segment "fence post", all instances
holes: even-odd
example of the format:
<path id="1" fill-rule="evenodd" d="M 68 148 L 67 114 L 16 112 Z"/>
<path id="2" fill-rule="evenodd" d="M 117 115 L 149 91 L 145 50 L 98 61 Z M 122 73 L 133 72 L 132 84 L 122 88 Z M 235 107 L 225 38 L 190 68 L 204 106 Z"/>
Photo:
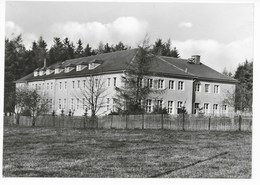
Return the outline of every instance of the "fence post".
<path id="1" fill-rule="evenodd" d="M 183 126 L 182 130 L 185 131 L 185 114 L 183 113 L 182 121 L 183 123 L 182 128 Z"/>
<path id="2" fill-rule="evenodd" d="M 161 129 L 165 128 L 164 127 L 164 126 L 163 123 L 164 125 L 163 115 L 162 113 L 161 116 Z"/>
<path id="3" fill-rule="evenodd" d="M 144 129 L 144 114 L 142 114 L 142 129 Z"/>
<path id="4" fill-rule="evenodd" d="M 112 114 L 111 116 L 111 120 L 110 129 L 112 129 L 113 116 Z"/>
<path id="5" fill-rule="evenodd" d="M 211 124 L 210 126 L 211 122 L 211 115 L 209 118 L 208 130 L 212 129 L 210 128 Z"/>
<path id="6" fill-rule="evenodd" d="M 241 131 L 242 116 L 240 114 L 239 116 L 239 126 L 238 130 Z"/>

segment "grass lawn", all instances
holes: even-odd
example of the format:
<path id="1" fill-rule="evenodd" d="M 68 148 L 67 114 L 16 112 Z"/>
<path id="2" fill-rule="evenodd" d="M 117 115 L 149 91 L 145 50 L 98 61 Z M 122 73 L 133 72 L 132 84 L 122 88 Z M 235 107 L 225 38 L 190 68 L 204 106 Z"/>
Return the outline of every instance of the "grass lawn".
<path id="1" fill-rule="evenodd" d="M 150 177 L 154 176 L 171 178 L 175 177 L 182 178 L 251 178 L 251 132 L 215 132 L 211 131 L 189 132 L 165 130 L 91 130 L 60 128 L 18 127 L 5 126 L 4 131 L 3 160 L 3 176 L 6 177 L 111 177 Z"/>

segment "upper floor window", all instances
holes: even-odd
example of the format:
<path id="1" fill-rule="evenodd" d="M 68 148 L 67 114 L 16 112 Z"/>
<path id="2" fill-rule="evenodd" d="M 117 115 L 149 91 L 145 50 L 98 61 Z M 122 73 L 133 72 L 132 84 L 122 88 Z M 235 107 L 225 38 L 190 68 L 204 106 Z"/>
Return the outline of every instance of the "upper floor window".
<path id="1" fill-rule="evenodd" d="M 202 91 L 201 90 L 201 84 L 197 83 L 196 83 L 195 87 L 195 91 L 198 92 Z"/>
<path id="2" fill-rule="evenodd" d="M 164 80 L 160 79 L 158 81 L 158 89 L 163 89 Z"/>
<path id="3" fill-rule="evenodd" d="M 75 88 L 75 81 L 72 81 L 72 88 Z"/>
<path id="4" fill-rule="evenodd" d="M 80 88 L 80 80 L 78 80 L 78 88 Z"/>
<path id="5" fill-rule="evenodd" d="M 67 82 L 65 81 L 64 87 L 66 90 L 67 86 Z"/>
<path id="6" fill-rule="evenodd" d="M 184 90 L 184 81 L 178 81 L 178 90 Z"/>
<path id="7" fill-rule="evenodd" d="M 219 85 L 214 85 L 214 93 L 218 94 L 219 92 Z"/>
<path id="8" fill-rule="evenodd" d="M 83 80 L 83 86 L 85 89 L 86 85 L 86 80 Z"/>
<path id="9" fill-rule="evenodd" d="M 110 82 L 111 78 L 107 78 L 107 86 L 110 87 Z"/>
<path id="10" fill-rule="evenodd" d="M 174 81 L 173 80 L 169 80 L 169 89 L 174 89 Z"/>
<path id="11" fill-rule="evenodd" d="M 64 109 L 66 108 L 66 98 L 64 98 L 63 110 Z"/>
<path id="12" fill-rule="evenodd" d="M 60 82 L 60 90 L 62 87 L 62 82 Z"/>
<path id="13" fill-rule="evenodd" d="M 114 86 L 116 86 L 116 77 L 114 77 Z"/>
<path id="14" fill-rule="evenodd" d="M 49 87 L 49 83 L 47 83 L 47 86 L 46 88 L 48 91 Z"/>
<path id="15" fill-rule="evenodd" d="M 223 105 L 222 108 L 223 111 L 226 112 L 228 111 L 228 106 L 227 105 Z"/>
<path id="16" fill-rule="evenodd" d="M 154 87 L 153 86 L 153 79 L 148 79 L 147 82 L 147 86 L 150 88 Z"/>
<path id="17" fill-rule="evenodd" d="M 205 92 L 208 93 L 210 92 L 210 84 L 205 84 Z"/>
<path id="18" fill-rule="evenodd" d="M 98 79 L 95 79 L 95 85 L 97 89 L 98 87 L 99 83 L 98 85 Z"/>
<path id="19" fill-rule="evenodd" d="M 61 99 L 59 99 L 59 109 L 61 109 Z"/>

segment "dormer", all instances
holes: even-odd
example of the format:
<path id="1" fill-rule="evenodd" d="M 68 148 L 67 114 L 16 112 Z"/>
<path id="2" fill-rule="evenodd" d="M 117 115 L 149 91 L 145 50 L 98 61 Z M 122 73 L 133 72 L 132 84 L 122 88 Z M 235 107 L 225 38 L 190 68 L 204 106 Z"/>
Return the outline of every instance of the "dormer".
<path id="1" fill-rule="evenodd" d="M 65 73 L 67 73 L 71 71 L 75 68 L 76 65 L 74 64 L 69 64 L 65 66 Z"/>
<path id="2" fill-rule="evenodd" d="M 34 77 L 38 76 L 39 74 L 39 68 L 38 68 L 34 70 Z"/>
<path id="3" fill-rule="evenodd" d="M 88 67 L 88 63 L 87 62 L 83 62 L 79 64 L 78 63 L 76 67 L 76 71 L 81 71 L 87 67 Z"/>
<path id="4" fill-rule="evenodd" d="M 62 65 L 60 65 L 55 68 L 55 72 L 53 73 L 58 74 L 62 72 L 64 68 L 63 69 Z"/>
<path id="5" fill-rule="evenodd" d="M 105 61 L 101 60 L 98 60 L 96 59 L 92 61 L 89 63 L 89 70 L 94 69 L 100 65 Z"/>
<path id="6" fill-rule="evenodd" d="M 48 67 L 46 71 L 46 75 L 49 75 L 54 72 L 54 68 L 50 66 L 51 67 Z"/>
<path id="7" fill-rule="evenodd" d="M 39 76 L 43 76 L 45 74 L 46 70 L 46 68 L 44 67 L 40 69 L 39 72 Z"/>

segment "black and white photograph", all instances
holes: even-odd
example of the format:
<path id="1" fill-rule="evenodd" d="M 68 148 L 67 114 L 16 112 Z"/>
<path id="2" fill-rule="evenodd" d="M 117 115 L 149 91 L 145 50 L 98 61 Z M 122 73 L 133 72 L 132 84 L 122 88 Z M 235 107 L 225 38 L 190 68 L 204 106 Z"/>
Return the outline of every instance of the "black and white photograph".
<path id="1" fill-rule="evenodd" d="M 30 178 L 97 178 L 186 179 L 252 179 L 252 135 L 255 122 L 253 118 L 253 93 L 254 45 L 254 20 L 256 3 L 252 1 L 226 2 L 222 1 L 216 2 L 131 1 L 4 1 L 3 36 L 3 71 L 2 87 L 3 91 L 2 174 L 3 179 L 23 177 Z"/>

